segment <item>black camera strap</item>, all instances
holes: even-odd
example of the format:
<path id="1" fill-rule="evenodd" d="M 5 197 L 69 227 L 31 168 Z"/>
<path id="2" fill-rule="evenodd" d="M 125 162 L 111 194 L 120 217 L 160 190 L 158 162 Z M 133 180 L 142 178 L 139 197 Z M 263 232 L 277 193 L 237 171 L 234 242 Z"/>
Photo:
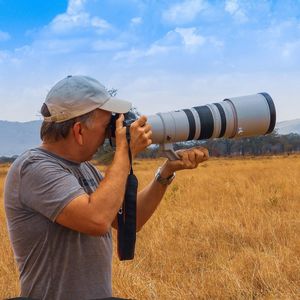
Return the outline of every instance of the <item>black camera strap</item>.
<path id="1" fill-rule="evenodd" d="M 137 197 L 138 181 L 136 177 L 133 172 L 132 163 L 132 154 L 130 148 L 130 126 L 126 126 L 126 136 L 128 144 L 128 152 L 130 164 L 130 174 L 128 175 L 125 194 L 122 206 L 118 213 L 118 233 L 117 237 L 118 241 L 118 255 L 120 260 L 133 260 L 134 256 L 136 237 L 136 215 Z"/>

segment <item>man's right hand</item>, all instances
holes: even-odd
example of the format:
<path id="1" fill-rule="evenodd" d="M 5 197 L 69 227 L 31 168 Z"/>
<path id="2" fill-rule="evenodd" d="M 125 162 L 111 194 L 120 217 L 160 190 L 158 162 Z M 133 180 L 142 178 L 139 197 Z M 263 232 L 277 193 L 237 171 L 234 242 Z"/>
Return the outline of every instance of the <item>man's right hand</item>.
<path id="1" fill-rule="evenodd" d="M 152 136 L 151 125 L 146 123 L 147 121 L 147 116 L 142 116 L 130 125 L 130 143 L 131 151 L 133 158 L 139 153 L 145 150 L 152 142 L 151 138 Z M 128 150 L 128 146 L 126 138 L 126 128 L 123 124 L 124 119 L 124 115 L 120 113 L 120 115 L 116 122 L 116 149 L 124 149 L 124 148 Z"/>
<path id="2" fill-rule="evenodd" d="M 121 150 L 126 150 L 127 153 L 128 151 L 128 144 L 126 138 L 126 128 L 127 127 L 123 126 L 124 116 L 123 114 L 120 114 L 116 121 L 115 133 L 116 141 L 116 151 Z"/>
<path id="3" fill-rule="evenodd" d="M 134 157 L 139 153 L 145 150 L 148 146 L 152 144 L 152 136 L 151 125 L 147 123 L 147 117 L 143 115 L 131 124 L 130 131 L 130 145 L 133 158 Z"/>

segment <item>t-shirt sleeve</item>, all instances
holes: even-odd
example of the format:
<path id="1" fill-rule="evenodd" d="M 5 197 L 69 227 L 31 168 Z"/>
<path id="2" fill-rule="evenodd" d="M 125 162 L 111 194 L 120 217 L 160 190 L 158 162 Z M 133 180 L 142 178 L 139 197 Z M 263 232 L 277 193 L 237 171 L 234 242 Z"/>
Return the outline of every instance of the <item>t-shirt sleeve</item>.
<path id="1" fill-rule="evenodd" d="M 75 198 L 85 193 L 84 189 L 82 188 L 77 179 L 72 173 L 58 164 L 51 161 L 43 160 L 35 160 L 24 164 L 21 170 L 20 196 L 21 202 L 29 208 L 45 216 L 54 222 L 59 214 L 66 205 Z"/>

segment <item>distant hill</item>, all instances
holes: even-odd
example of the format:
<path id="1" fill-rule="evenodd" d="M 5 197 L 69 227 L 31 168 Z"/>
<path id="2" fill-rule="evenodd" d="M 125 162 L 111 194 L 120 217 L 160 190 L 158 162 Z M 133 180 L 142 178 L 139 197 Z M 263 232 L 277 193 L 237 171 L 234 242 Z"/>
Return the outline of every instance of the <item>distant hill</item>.
<path id="1" fill-rule="evenodd" d="M 1 140 L 0 149 L 0 156 L 10 156 L 19 155 L 27 149 L 37 146 L 41 143 L 39 136 L 39 132 L 41 123 L 41 121 L 20 122 L 0 121 L 0 142 Z"/>
<path id="2" fill-rule="evenodd" d="M 38 146 L 41 142 L 39 136 L 39 132 L 41 124 L 41 121 L 20 122 L 0 121 L 0 139 L 1 143 L 0 150 L 0 156 L 6 156 L 10 157 L 15 155 L 19 155 L 27 149 Z M 296 133 L 300 135 L 300 119 L 293 120 L 276 123 L 276 128 L 278 133 L 283 135 L 291 133 Z"/>
<path id="3" fill-rule="evenodd" d="M 292 133 L 296 133 L 300 135 L 300 119 L 297 119 L 293 120 L 280 122 L 276 124 L 277 132 L 282 135 L 284 135 Z"/>

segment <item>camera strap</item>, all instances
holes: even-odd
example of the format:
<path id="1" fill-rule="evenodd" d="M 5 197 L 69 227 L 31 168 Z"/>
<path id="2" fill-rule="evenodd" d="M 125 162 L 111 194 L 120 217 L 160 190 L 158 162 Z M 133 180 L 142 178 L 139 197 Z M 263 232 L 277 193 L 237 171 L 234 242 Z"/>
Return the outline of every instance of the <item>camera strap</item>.
<path id="1" fill-rule="evenodd" d="M 118 232 L 117 236 L 118 244 L 118 255 L 120 260 L 133 260 L 134 256 L 136 237 L 136 215 L 137 197 L 138 181 L 136 177 L 133 172 L 132 161 L 132 154 L 130 148 L 130 126 L 126 126 L 126 136 L 128 144 L 128 152 L 130 164 L 130 172 L 127 179 L 126 188 L 125 194 L 122 206 L 118 213 Z"/>

